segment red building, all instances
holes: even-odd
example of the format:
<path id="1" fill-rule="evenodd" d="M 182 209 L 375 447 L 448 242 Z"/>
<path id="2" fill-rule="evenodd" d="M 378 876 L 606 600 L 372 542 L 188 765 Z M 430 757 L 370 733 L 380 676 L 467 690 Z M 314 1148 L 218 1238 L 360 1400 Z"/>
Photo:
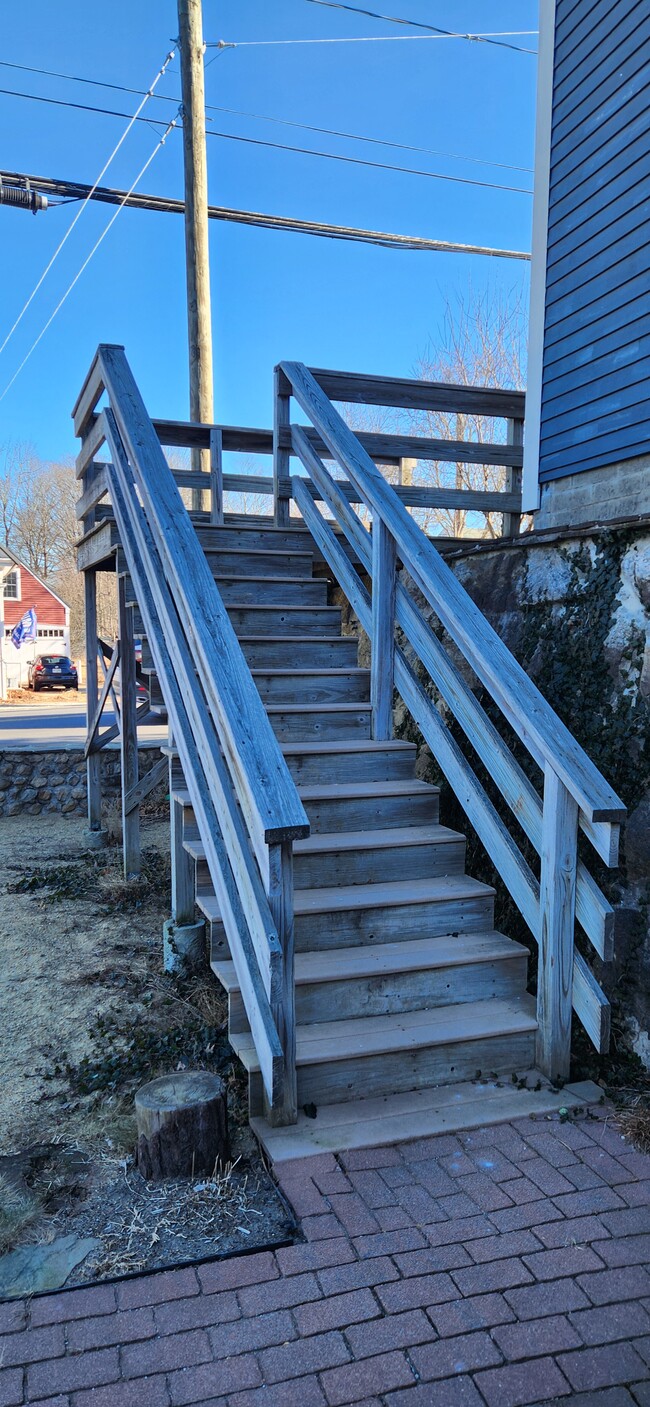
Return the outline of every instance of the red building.
<path id="1" fill-rule="evenodd" d="M 29 663 L 37 654 L 46 653 L 68 655 L 70 650 L 70 609 L 60 596 L 7 546 L 1 546 L 0 551 L 0 621 L 1 639 L 0 698 L 7 689 L 26 685 Z M 34 608 L 37 620 L 37 637 L 35 641 L 24 642 L 18 650 L 10 639 L 14 628 L 25 612 Z"/>

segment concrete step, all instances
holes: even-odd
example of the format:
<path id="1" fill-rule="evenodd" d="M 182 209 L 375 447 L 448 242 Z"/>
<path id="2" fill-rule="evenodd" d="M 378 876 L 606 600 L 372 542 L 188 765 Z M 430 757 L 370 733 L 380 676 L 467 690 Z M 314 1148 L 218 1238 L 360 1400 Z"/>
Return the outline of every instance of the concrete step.
<path id="1" fill-rule="evenodd" d="M 300 1110 L 296 1125 L 272 1128 L 263 1117 L 253 1117 L 251 1121 L 254 1132 L 273 1163 L 330 1152 L 397 1145 L 401 1142 L 491 1126 L 531 1117 L 540 1120 L 566 1109 L 571 1113 L 602 1102 L 602 1089 L 591 1081 L 570 1084 L 557 1091 L 533 1068 L 517 1072 L 519 1078 L 516 1085 L 509 1079 L 473 1078 L 465 1082 L 414 1090 L 404 1094 L 352 1099 L 340 1105 L 321 1106 L 315 1120 Z"/>

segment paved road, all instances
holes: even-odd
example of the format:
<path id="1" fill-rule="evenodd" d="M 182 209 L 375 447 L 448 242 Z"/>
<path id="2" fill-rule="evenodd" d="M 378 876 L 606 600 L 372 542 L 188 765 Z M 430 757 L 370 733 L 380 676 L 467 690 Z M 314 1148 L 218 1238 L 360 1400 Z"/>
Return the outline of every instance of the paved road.
<path id="1" fill-rule="evenodd" d="M 23 704 L 0 707 L 0 748 L 15 747 L 36 748 L 66 745 L 71 746 L 84 743 L 86 730 L 85 705 L 83 701 L 68 704 L 58 703 Z M 149 743 L 166 741 L 168 728 L 157 719 L 153 726 L 140 727 L 140 740 Z M 112 710 L 106 709 L 103 716 L 103 726 L 108 726 L 115 721 Z"/>

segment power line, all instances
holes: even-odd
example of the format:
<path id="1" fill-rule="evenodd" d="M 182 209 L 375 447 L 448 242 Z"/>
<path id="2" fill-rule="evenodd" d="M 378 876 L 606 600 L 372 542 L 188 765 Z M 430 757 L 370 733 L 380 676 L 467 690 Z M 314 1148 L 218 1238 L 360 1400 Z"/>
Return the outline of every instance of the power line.
<path id="1" fill-rule="evenodd" d="M 209 218 L 223 222 L 240 224 L 279 231 L 299 233 L 396 249 L 415 251 L 464 253 L 512 259 L 529 262 L 531 256 L 527 252 L 429 239 L 424 237 L 374 231 L 288 217 L 210 205 L 208 209 Z M 122 204 L 156 213 L 184 213 L 184 202 L 179 199 L 147 194 L 131 194 L 105 187 L 97 187 L 92 198 L 102 203 Z M 0 171 L 0 178 L 15 181 L 28 181 L 35 187 L 49 194 L 61 195 L 74 199 L 82 199 L 90 188 L 85 184 L 12 172 Z"/>
<path id="2" fill-rule="evenodd" d="M 249 118 L 270 123 L 366 143 L 383 146 L 398 150 L 450 158 L 496 168 L 532 174 L 532 168 L 438 149 L 432 149 L 342 130 L 329 128 L 213 104 L 206 104 L 206 112 L 217 112 Z M 6 67 L 43 76 L 57 78 L 72 82 L 119 91 L 131 95 L 144 96 L 143 90 L 102 80 L 0 60 L 0 67 Z M 154 101 L 179 104 L 180 98 L 163 94 L 154 94 Z"/>
<path id="3" fill-rule="evenodd" d="M 303 148 L 293 145 L 273 142 L 266 140 L 216 132 L 209 128 L 207 136 L 284 151 L 288 151 L 370 168 L 411 175 L 458 184 L 513 193 L 532 195 L 532 190 L 498 183 L 482 181 L 468 177 L 454 176 L 420 170 L 383 162 L 376 162 L 352 156 Z"/>
<path id="4" fill-rule="evenodd" d="M 342 36 L 233 41 L 206 41 L 206 47 L 222 51 L 247 47 L 278 47 L 282 46 L 411 42 L 455 39 L 498 43 L 496 36 L 508 34 L 523 35 L 537 34 L 537 31 L 498 31 L 473 34 L 441 30 L 430 34 L 413 35 L 353 36 Z M 519 52 L 536 55 L 538 51 L 504 43 L 499 46 L 511 48 Z M 325 3 L 325 0 L 313 0 L 313 3 Z M 434 28 L 429 25 L 422 28 Z"/>
<path id="5" fill-rule="evenodd" d="M 113 215 L 88 254 L 61 298 L 11 378 L 0 395 L 0 402 L 3 400 L 74 288 L 122 210 L 127 203 L 158 152 L 164 144 L 170 131 L 176 126 L 176 117 L 171 120 L 145 163 L 140 170 L 128 191 L 124 193 Z M 88 199 L 93 198 L 90 192 Z"/>
<path id="6" fill-rule="evenodd" d="M 115 157 L 152 94 L 157 84 L 164 75 L 174 56 L 174 50 L 172 50 L 155 76 L 150 86 L 117 143 L 102 168 L 94 184 L 90 189 L 81 207 L 77 212 L 12 326 L 0 346 L 1 355 L 55 262 L 78 221 L 81 217 L 100 181 L 112 163 Z"/>
<path id="7" fill-rule="evenodd" d="M 480 33 L 480 34 L 452 32 L 430 24 L 401 17 L 381 14 L 374 11 L 345 3 L 340 0 L 307 0 L 307 2 L 338 10 L 342 10 L 391 23 L 429 31 L 439 36 L 461 38 L 471 41 L 492 43 L 522 53 L 536 53 L 536 51 L 523 48 L 519 46 L 502 42 L 505 35 L 521 35 L 536 34 L 538 31 L 505 31 L 500 34 Z"/>
<path id="8" fill-rule="evenodd" d="M 304 148 L 290 144 L 276 143 L 264 139 L 247 137 L 209 129 L 206 135 L 219 139 L 312 156 L 350 164 L 453 183 L 506 192 L 532 195 L 531 189 L 473 179 L 469 177 L 453 176 L 435 172 L 430 172 L 389 163 L 375 162 L 361 158 Z M 0 88 L 0 95 L 7 95 L 49 104 L 123 118 L 131 115 L 99 107 L 12 90 Z M 136 119 L 154 126 L 162 126 L 160 119 L 140 117 Z"/>

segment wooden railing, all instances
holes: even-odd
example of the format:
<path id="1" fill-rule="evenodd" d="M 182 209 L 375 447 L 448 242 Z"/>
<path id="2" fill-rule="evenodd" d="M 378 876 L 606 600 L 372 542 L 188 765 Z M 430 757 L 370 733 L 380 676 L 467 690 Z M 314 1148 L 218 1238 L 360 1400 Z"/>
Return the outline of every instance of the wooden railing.
<path id="1" fill-rule="evenodd" d="M 431 387 L 314 372 L 297 363 L 282 363 L 276 372 L 276 516 L 282 522 L 289 516 L 284 489 L 290 452 L 282 447 L 287 435 L 311 482 L 294 475 L 290 489 L 301 515 L 371 640 L 371 689 L 374 737 L 390 737 L 394 686 L 398 690 L 538 944 L 538 1066 L 553 1079 L 569 1075 L 572 1005 L 597 1049 L 605 1052 L 609 1043 L 609 1005 L 588 964 L 573 942 L 576 919 L 599 957 L 609 959 L 613 951 L 613 911 L 577 852 L 579 828 L 607 866 L 617 864 L 619 826 L 626 808 L 514 658 L 374 464 L 361 438 L 351 431 L 328 398 L 378 400 L 390 404 L 389 396 L 431 399 Z M 541 860 L 538 880 L 395 636 L 397 625 L 449 712 L 453 715 Z M 422 597 L 540 769 L 544 794 L 539 794 L 438 638 L 413 594 L 414 588 Z M 372 582 L 371 596 L 316 500 L 324 502 Z M 491 392 L 495 415 L 513 413 L 507 393 Z M 347 480 L 334 478 L 323 462 L 313 432 Z M 309 420 L 312 431 L 290 421 L 291 396 Z M 350 506 L 351 498 L 364 504 L 372 518 L 371 533 Z M 399 560 L 409 575 L 397 574 Z"/>
<path id="2" fill-rule="evenodd" d="M 255 1045 L 272 1121 L 295 1122 L 296 1104 L 292 840 L 309 834 L 308 820 L 195 532 L 121 347 L 101 346 L 74 409 L 75 430 L 83 441 L 76 468 L 83 487 L 79 510 L 86 530 L 102 497 L 108 493 L 119 539 L 165 700 L 172 735 L 193 806 Z M 133 644 L 122 575 L 120 579 L 120 624 L 128 639 L 121 639 L 122 712 L 129 692 L 135 692 Z M 89 687 L 89 715 L 94 719 L 99 701 L 96 674 Z M 105 441 L 112 461 L 98 466 L 93 459 Z M 108 666 L 103 693 L 109 690 L 116 663 Z M 108 403 L 95 414 L 102 395 Z"/>
<path id="3" fill-rule="evenodd" d="M 357 439 L 372 459 L 399 481 L 394 488 L 404 505 L 415 510 L 433 510 L 501 516 L 503 535 L 518 534 L 521 514 L 521 476 L 523 449 L 524 392 L 362 376 L 328 371 L 313 372 L 329 395 L 350 403 L 364 402 L 453 415 L 460 426 L 469 417 L 479 417 L 479 421 L 506 422 L 506 441 L 501 441 L 357 431 Z M 180 488 L 200 494 L 195 514 L 208 524 L 221 524 L 224 519 L 224 494 L 269 498 L 269 511 L 281 525 L 288 523 L 291 494 L 290 460 L 292 452 L 291 429 L 288 420 L 288 387 L 278 373 L 274 430 L 153 419 L 153 426 L 163 446 L 205 451 L 209 462 L 209 472 L 174 467 L 173 475 Z M 414 464 L 424 462 L 449 464 L 475 466 L 503 470 L 503 488 L 470 487 L 458 481 L 453 487 L 411 482 Z M 227 473 L 223 468 L 224 453 L 273 457 L 273 474 Z M 103 484 L 101 476 L 89 485 L 89 500 L 79 503 L 79 516 L 99 501 Z M 313 426 L 304 428 L 314 450 L 322 457 L 327 448 Z M 355 484 L 348 482 L 340 486 L 350 502 L 361 503 Z M 89 450 L 94 444 L 95 416 L 89 416 L 87 431 Z M 319 492 L 306 478 L 308 492 Z"/>

